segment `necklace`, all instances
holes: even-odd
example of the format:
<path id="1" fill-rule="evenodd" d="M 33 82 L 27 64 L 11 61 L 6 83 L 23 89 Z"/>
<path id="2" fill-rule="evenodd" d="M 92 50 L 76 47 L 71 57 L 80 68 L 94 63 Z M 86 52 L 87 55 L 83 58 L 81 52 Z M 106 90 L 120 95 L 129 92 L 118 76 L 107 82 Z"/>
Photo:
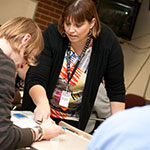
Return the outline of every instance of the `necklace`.
<path id="1" fill-rule="evenodd" d="M 91 40 L 90 36 L 87 40 L 87 41 L 81 53 L 75 66 L 74 67 L 73 71 L 72 72 L 70 76 L 70 63 L 71 65 L 70 59 L 70 55 L 71 51 L 70 46 L 71 48 L 71 43 L 70 42 L 68 43 L 67 54 L 67 75 L 68 81 L 67 82 L 66 91 L 67 91 L 71 90 L 69 88 L 69 83 L 73 76 L 76 70 L 79 65 L 79 64 L 84 56 L 87 49 L 88 48 L 91 41 Z"/>

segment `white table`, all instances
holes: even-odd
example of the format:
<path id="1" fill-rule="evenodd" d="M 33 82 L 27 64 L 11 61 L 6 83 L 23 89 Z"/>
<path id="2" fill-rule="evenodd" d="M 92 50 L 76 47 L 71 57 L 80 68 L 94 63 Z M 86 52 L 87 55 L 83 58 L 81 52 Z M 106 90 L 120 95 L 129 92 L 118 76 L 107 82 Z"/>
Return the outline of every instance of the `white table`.
<path id="1" fill-rule="evenodd" d="M 89 142 L 92 137 L 91 135 L 76 128 L 62 121 L 58 124 L 61 126 L 65 126 L 67 129 L 66 128 L 66 133 L 63 135 L 59 135 L 59 136 L 48 141 L 43 140 L 43 141 L 33 143 L 31 147 L 31 149 L 34 148 L 38 150 L 87 150 L 87 146 Z M 32 127 L 36 125 L 36 124 L 33 119 L 33 113 L 29 111 L 11 111 L 12 118 L 11 119 L 14 123 L 15 124 L 23 128 L 30 127 Z M 13 115 L 16 113 L 17 113 L 25 115 L 27 117 L 22 118 L 18 118 Z M 71 129 L 73 131 L 70 131 Z M 69 128 L 70 130 L 68 130 Z"/>

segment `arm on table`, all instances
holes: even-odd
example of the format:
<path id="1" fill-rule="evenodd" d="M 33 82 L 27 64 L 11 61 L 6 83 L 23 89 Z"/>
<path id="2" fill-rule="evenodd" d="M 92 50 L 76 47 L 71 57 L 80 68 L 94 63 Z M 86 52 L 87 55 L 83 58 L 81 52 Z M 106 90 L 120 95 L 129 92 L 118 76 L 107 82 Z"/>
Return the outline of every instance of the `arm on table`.
<path id="1" fill-rule="evenodd" d="M 34 119 L 37 123 L 39 121 L 43 122 L 49 118 L 50 118 L 50 106 L 46 93 L 45 88 L 40 85 L 34 85 L 29 91 L 29 93 L 34 103 L 35 103 L 36 107 L 34 111 Z"/>

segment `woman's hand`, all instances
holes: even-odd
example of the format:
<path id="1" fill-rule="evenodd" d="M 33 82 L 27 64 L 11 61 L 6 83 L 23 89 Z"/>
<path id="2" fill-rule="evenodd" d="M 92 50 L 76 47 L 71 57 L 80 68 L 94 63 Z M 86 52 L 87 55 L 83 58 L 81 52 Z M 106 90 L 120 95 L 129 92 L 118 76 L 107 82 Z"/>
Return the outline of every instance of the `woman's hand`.
<path id="1" fill-rule="evenodd" d="M 45 89 L 40 85 L 34 85 L 29 91 L 30 96 L 31 96 L 34 103 L 35 103 L 36 107 L 34 111 L 34 117 L 35 123 L 36 121 L 39 125 L 40 124 L 44 122 L 48 119 L 50 118 L 50 106 L 49 101 L 47 97 Z M 54 122 L 51 118 L 51 122 L 54 123 L 56 122 Z"/>
<path id="2" fill-rule="evenodd" d="M 39 125 L 40 124 L 44 122 L 48 119 L 50 118 L 50 106 L 48 105 L 43 104 L 39 104 L 39 106 L 38 104 L 34 111 L 34 117 L 35 123 L 36 121 Z M 54 120 L 53 122 L 52 118 L 50 122 L 54 123 Z"/>

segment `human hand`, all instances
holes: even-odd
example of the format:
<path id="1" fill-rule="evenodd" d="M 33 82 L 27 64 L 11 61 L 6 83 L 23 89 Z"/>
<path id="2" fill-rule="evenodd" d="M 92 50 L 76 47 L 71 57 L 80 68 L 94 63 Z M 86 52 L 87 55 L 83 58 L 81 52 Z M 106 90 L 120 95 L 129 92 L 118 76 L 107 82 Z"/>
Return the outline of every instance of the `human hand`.
<path id="1" fill-rule="evenodd" d="M 35 123 L 36 121 L 39 125 L 40 124 L 44 122 L 48 119 L 50 118 L 50 106 L 48 105 L 41 104 L 37 105 L 37 106 L 34 111 L 34 117 Z M 49 121 L 53 123 L 54 123 L 54 122 L 51 118 Z"/>
<path id="2" fill-rule="evenodd" d="M 64 134 L 65 132 L 64 128 L 63 130 L 62 127 L 52 123 L 50 118 L 48 119 L 43 123 L 41 124 L 41 128 L 42 127 L 44 131 L 44 135 L 43 139 L 47 140 L 51 140 L 50 139 L 55 137 L 61 134 Z"/>

